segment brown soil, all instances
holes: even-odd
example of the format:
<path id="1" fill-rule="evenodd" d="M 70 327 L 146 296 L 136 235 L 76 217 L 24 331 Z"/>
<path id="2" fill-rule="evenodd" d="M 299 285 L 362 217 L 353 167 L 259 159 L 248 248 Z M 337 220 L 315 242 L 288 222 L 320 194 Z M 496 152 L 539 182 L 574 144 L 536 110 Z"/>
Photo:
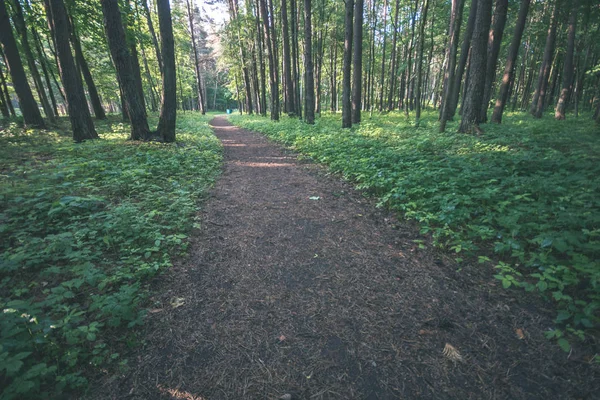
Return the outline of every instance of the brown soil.
<path id="1" fill-rule="evenodd" d="M 422 250 L 414 240 L 423 240 L 416 228 L 373 206 L 372 202 L 318 166 L 303 161 L 257 134 L 231 126 L 223 117 L 213 119 L 214 131 L 224 144 L 225 169 L 202 213 L 203 225 L 191 243 L 190 256 L 162 276 L 145 331 L 145 345 L 131 356 L 129 373 L 108 379 L 87 397 L 123 399 L 291 399 L 591 399 L 600 393 L 599 368 L 579 353 L 565 354 L 542 335 L 552 324 L 552 312 L 530 296 L 501 289 L 490 271 L 476 264 L 459 269 L 449 259 L 429 246 Z"/>

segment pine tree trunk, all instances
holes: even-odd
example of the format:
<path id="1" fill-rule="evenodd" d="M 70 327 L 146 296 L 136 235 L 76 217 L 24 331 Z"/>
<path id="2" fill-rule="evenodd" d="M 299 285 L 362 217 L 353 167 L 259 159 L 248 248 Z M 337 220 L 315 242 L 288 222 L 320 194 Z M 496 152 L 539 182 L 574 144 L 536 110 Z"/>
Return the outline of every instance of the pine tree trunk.
<path id="1" fill-rule="evenodd" d="M 292 79 L 291 53 L 290 49 L 289 26 L 288 21 L 287 0 L 281 0 L 281 18 L 283 57 L 283 79 L 285 84 L 284 91 L 284 112 L 288 113 L 291 116 L 296 114 L 295 100 L 294 85 Z"/>
<path id="2" fill-rule="evenodd" d="M 140 3 L 143 5 L 146 16 L 147 22 L 148 27 L 154 47 L 159 67 L 162 75 L 163 68 L 163 64 L 162 57 L 157 38 L 154 28 L 152 20 L 150 11 L 146 0 L 145 0 Z"/>
<path id="3" fill-rule="evenodd" d="M 449 31 L 450 42 L 447 49 L 447 63 L 444 76 L 442 102 L 440 105 L 440 126 L 439 131 L 444 132 L 448 118 L 450 99 L 450 94 L 452 93 L 455 82 L 454 78 L 456 66 L 456 62 L 461 23 L 465 0 L 452 0 L 452 7 Z"/>
<path id="4" fill-rule="evenodd" d="M 475 131 L 479 131 L 478 123 L 484 91 L 487 53 L 487 38 L 491 22 L 492 4 L 492 0 L 480 0 L 477 9 L 477 13 L 471 41 L 471 51 L 470 64 L 467 76 L 466 93 L 459 132 L 464 133 L 471 133 Z"/>
<path id="5" fill-rule="evenodd" d="M 296 111 L 297 117 L 302 118 L 302 109 L 300 83 L 300 58 L 298 44 L 299 44 L 298 31 L 298 6 L 296 0 L 290 0 L 291 16 L 291 31 L 292 71 L 292 79 L 294 87 L 295 100 L 294 103 L 296 107 Z"/>
<path id="6" fill-rule="evenodd" d="M 131 140 L 147 140 L 150 136 L 146 111 L 143 100 L 139 94 L 133 69 L 133 65 L 128 47 L 124 28 L 121 17 L 121 13 L 117 2 L 110 0 L 101 0 L 102 10 L 104 18 L 104 26 L 108 41 L 109 49 L 116 69 L 118 82 L 122 92 L 123 108 L 124 112 L 128 117 L 131 123 Z"/>
<path id="7" fill-rule="evenodd" d="M 488 46 L 488 54 L 486 70 L 486 77 L 483 100 L 481 104 L 481 111 L 479 121 L 481 123 L 487 122 L 487 112 L 492 94 L 492 85 L 494 84 L 496 75 L 496 68 L 505 26 L 506 25 L 508 6 L 508 0 L 496 0 L 493 19 L 493 24 L 489 33 Z"/>
<path id="8" fill-rule="evenodd" d="M 400 5 L 400 1 L 396 0 L 395 4 L 394 19 L 393 25 L 394 29 L 393 37 L 392 42 L 391 65 L 390 70 L 390 86 L 388 94 L 387 110 L 392 111 L 394 107 L 393 99 L 395 94 L 396 70 L 396 58 L 397 47 L 398 25 L 398 21 Z"/>
<path id="9" fill-rule="evenodd" d="M 352 113 L 352 123 L 356 124 L 361 122 L 361 107 L 362 85 L 362 45 L 364 0 L 355 0 L 354 18 L 353 37 L 353 62 L 352 97 L 351 101 Z"/>
<path id="10" fill-rule="evenodd" d="M 337 59 L 338 53 L 337 32 L 337 25 L 333 34 L 332 43 L 333 48 L 330 52 L 331 56 L 330 67 L 331 72 L 330 73 L 331 82 L 330 83 L 330 111 L 334 114 L 337 110 Z"/>
<path id="11" fill-rule="evenodd" d="M 563 70 L 563 79 L 562 86 L 558 102 L 555 111 L 555 119 L 560 120 L 564 120 L 568 101 L 572 93 L 574 72 L 574 57 L 575 41 L 577 18 L 578 4 L 578 0 L 573 0 L 571 3 L 571 8 L 569 21 L 567 45 Z"/>
<path id="12" fill-rule="evenodd" d="M 271 95 L 271 119 L 275 121 L 279 120 L 279 93 L 277 71 L 278 66 L 275 54 L 276 43 L 272 34 L 271 25 L 267 8 L 266 0 L 259 0 L 261 16 L 263 23 L 264 35 L 267 46 L 269 65 L 269 71 Z"/>
<path id="13" fill-rule="evenodd" d="M 9 17 L 6 9 L 5 0 L 0 0 L 0 40 L 7 63 L 8 70 L 12 79 L 13 87 L 18 97 L 21 111 L 26 126 L 39 127 L 45 127 L 45 123 L 34 98 L 26 76 L 15 39 L 12 32 Z"/>
<path id="14" fill-rule="evenodd" d="M 148 61 L 146 55 L 143 44 L 140 48 L 141 50 L 143 63 L 149 85 L 149 89 L 151 104 L 151 110 L 155 113 L 158 109 L 158 103 L 157 99 L 159 96 L 156 90 L 154 80 L 151 74 Z"/>
<path id="15" fill-rule="evenodd" d="M 32 29 L 32 33 L 34 40 L 34 46 L 36 50 L 37 56 L 40 62 L 46 85 L 53 109 L 54 115 L 58 117 L 59 113 L 57 104 L 52 85 L 50 78 L 48 62 L 44 53 L 42 49 L 41 41 L 37 32 L 33 27 Z"/>
<path id="16" fill-rule="evenodd" d="M 315 114 L 315 97 L 314 78 L 312 46 L 311 0 L 304 0 L 304 27 L 305 71 L 305 121 L 309 124 L 314 124 Z"/>
<path id="17" fill-rule="evenodd" d="M 177 87 L 176 82 L 176 69 L 173 30 L 169 0 L 157 0 L 157 5 L 163 64 L 163 92 L 160 116 L 157 130 L 159 134 L 166 143 L 175 142 L 176 138 L 175 134 L 176 120 L 176 91 Z"/>
<path id="18" fill-rule="evenodd" d="M 510 85 L 514 78 L 514 74 L 520 46 L 526 22 L 531 0 L 521 0 L 521 3 L 515 28 L 508 52 L 506 64 L 502 80 L 492 116 L 490 121 L 500 124 L 502 120 L 503 111 L 508 100 L 508 94 Z"/>
<path id="19" fill-rule="evenodd" d="M 201 114 L 205 116 L 205 101 L 204 99 L 201 81 L 201 76 L 197 46 L 195 34 L 195 28 L 193 18 L 193 11 L 189 0 L 186 0 L 187 9 L 190 32 L 194 57 L 194 70 L 196 79 L 198 104 Z"/>
<path id="20" fill-rule="evenodd" d="M 469 56 L 469 50 L 471 46 L 472 38 L 479 1 L 477 0 L 472 0 L 470 6 L 470 11 L 463 41 L 461 48 L 459 62 L 454 77 L 454 82 L 448 101 L 449 101 L 447 113 L 447 119 L 452 120 L 455 116 L 458 105 L 459 95 L 461 91 L 461 86 L 463 81 L 463 77 Z"/>
<path id="21" fill-rule="evenodd" d="M 417 69 L 416 96 L 415 94 L 416 102 L 416 110 L 415 115 L 417 127 L 419 125 L 419 121 L 421 116 L 421 101 L 422 79 L 422 73 L 423 53 L 425 38 L 425 26 L 427 21 L 427 17 L 429 5 L 429 0 L 424 0 L 421 12 L 422 19 L 420 23 L 420 29 L 418 49 L 417 61 Z"/>
<path id="22" fill-rule="evenodd" d="M 21 47 L 24 53 L 29 69 L 31 75 L 43 109 L 46 116 L 52 123 L 55 119 L 54 111 L 51 106 L 39 73 L 28 38 L 28 34 L 23 12 L 20 1 L 14 1 L 13 4 L 14 11 L 13 22 L 17 31 L 21 38 Z"/>
<path id="23" fill-rule="evenodd" d="M 59 60 L 59 69 L 63 85 L 67 98 L 67 104 L 69 117 L 73 133 L 73 139 L 77 142 L 98 138 L 89 110 L 80 75 L 78 74 L 72 54 L 69 42 L 69 25 L 67 13 L 63 0 L 49 0 L 49 9 L 48 20 L 52 26 L 52 30 L 54 33 L 57 55 Z"/>
<path id="24" fill-rule="evenodd" d="M 531 106 L 531 113 L 536 118 L 541 118 L 543 114 L 546 94 L 551 67 L 555 46 L 557 27 L 557 16 L 559 7 L 556 3 L 552 13 L 545 46 L 543 60 L 540 69 L 537 86 Z"/>
<path id="25" fill-rule="evenodd" d="M 380 112 L 383 111 L 383 101 L 385 86 L 385 69 L 386 55 L 385 57 L 386 52 L 387 32 L 385 26 L 387 23 L 387 16 L 388 0 L 384 0 L 384 12 L 383 21 L 384 29 L 383 33 L 382 50 L 382 54 L 381 71 L 380 80 L 379 101 L 378 108 Z"/>
<path id="26" fill-rule="evenodd" d="M 351 68 L 352 54 L 353 24 L 354 0 L 345 0 L 345 20 L 344 24 L 345 28 L 344 41 L 342 89 L 342 128 L 350 128 L 352 125 L 351 90 Z"/>
<path id="27" fill-rule="evenodd" d="M 16 117 L 16 114 L 11 100 L 6 81 L 4 73 L 0 67 L 0 80 L 1 86 L 0 90 L 2 91 L 7 102 L 6 102 L 9 112 L 12 117 Z M 0 53 L 2 53 L 2 49 L 0 47 Z M 4 59 L 3 54 L 2 55 L 1 59 Z"/>
<path id="28" fill-rule="evenodd" d="M 74 51 L 77 64 L 79 66 L 87 87 L 90 100 L 96 119 L 101 120 L 106 119 L 106 115 L 104 110 L 94 81 L 87 62 L 83 54 L 79 38 L 76 34 L 72 19 L 69 17 L 70 38 Z"/>

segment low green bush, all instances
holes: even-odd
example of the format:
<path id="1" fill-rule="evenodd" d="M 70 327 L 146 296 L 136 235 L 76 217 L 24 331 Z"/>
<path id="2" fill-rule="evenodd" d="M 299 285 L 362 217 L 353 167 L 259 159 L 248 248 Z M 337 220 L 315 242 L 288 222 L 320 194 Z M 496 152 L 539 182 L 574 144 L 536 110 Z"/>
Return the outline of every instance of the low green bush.
<path id="1" fill-rule="evenodd" d="M 438 133 L 437 113 L 425 113 L 418 128 L 402 114 L 392 113 L 383 116 L 363 117 L 363 122 L 350 130 L 343 130 L 338 116 L 324 115 L 313 127 L 287 117 L 276 123 L 257 116 L 229 116 L 233 123 L 265 134 L 339 173 L 362 189 L 376 195 L 382 204 L 402 213 L 405 217 L 419 222 L 423 233 L 431 234 L 437 244 L 457 253 L 478 256 L 481 262 L 488 262 L 492 253 L 497 261 L 497 277 L 505 288 L 516 286 L 541 293 L 555 302 L 558 312 L 556 320 L 559 328 L 548 332 L 548 337 L 558 339 L 562 349 L 569 350 L 569 344 L 564 337 L 565 330 L 582 338 L 588 329 L 599 326 L 600 287 L 600 133 L 591 119 L 584 117 L 558 121 L 548 119 L 535 120 L 524 114 L 508 115 L 502 125 L 485 125 L 485 135 L 475 136 L 456 133 L 456 122 L 450 124 L 446 133 Z"/>
<path id="2" fill-rule="evenodd" d="M 143 323 L 145 312 L 143 305 L 147 292 L 147 280 L 170 266 L 173 256 L 186 250 L 186 235 L 193 225 L 200 198 L 215 180 L 221 166 L 221 145 L 208 126 L 208 118 L 188 113 L 178 117 L 177 144 L 139 143 L 128 141 L 129 127 L 114 118 L 97 123 L 101 140 L 75 144 L 58 130 L 24 130 L 14 124 L 6 126 L 0 131 L 0 158 L 2 162 L 0 181 L 0 298 L 2 313 L 0 320 L 0 385 L 3 399 L 52 397 L 65 390 L 83 387 L 86 383 L 83 368 L 126 364 L 117 350 L 133 338 L 124 330 Z"/>

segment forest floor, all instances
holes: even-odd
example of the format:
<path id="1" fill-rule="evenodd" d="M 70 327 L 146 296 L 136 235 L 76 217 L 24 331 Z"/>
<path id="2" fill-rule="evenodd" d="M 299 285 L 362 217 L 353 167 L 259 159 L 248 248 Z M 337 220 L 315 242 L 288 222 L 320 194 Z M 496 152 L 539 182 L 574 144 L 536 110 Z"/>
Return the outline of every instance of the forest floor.
<path id="1" fill-rule="evenodd" d="M 221 116 L 211 122 L 224 147 L 224 170 L 202 212 L 202 226 L 191 240 L 189 255 L 154 282 L 153 308 L 143 329 L 145 343 L 130 356 L 128 372 L 107 379 L 88 393 L 86 398 L 171 399 L 460 399 L 590 399 L 600 393 L 599 365 L 587 364 L 576 352 L 566 354 L 542 334 L 553 325 L 554 311 L 534 297 L 520 291 L 505 291 L 491 270 L 476 265 L 457 267 L 448 255 L 433 249 L 414 224 L 400 221 L 320 166 L 304 161 L 258 134 L 232 126 Z"/>

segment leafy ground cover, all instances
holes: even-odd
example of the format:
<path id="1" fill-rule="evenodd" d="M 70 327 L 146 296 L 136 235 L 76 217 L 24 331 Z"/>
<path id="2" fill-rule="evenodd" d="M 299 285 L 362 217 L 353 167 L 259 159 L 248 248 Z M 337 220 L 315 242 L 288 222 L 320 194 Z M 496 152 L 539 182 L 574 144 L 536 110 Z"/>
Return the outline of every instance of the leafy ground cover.
<path id="1" fill-rule="evenodd" d="M 48 398 L 68 388 L 82 387 L 87 382 L 81 370 L 90 367 L 127 364 L 118 351 L 133 340 L 133 335 L 124 330 L 143 323 L 145 312 L 143 307 L 149 279 L 171 265 L 172 258 L 186 250 L 186 235 L 193 226 L 199 199 L 214 182 L 221 166 L 221 146 L 208 125 L 208 117 L 188 113 L 178 116 L 177 144 L 139 143 L 128 141 L 129 127 L 114 117 L 96 124 L 102 140 L 74 144 L 65 129 L 25 131 L 13 123 L 0 126 L 0 302 L 3 308 L 0 323 L 0 386 L 3 391 L 2 398 Z"/>
<path id="2" fill-rule="evenodd" d="M 589 118 L 571 118 L 566 121 L 534 120 L 523 114 L 509 115 L 503 125 L 487 125 L 482 136 L 456 134 L 456 123 L 450 124 L 447 133 L 439 133 L 435 113 L 428 113 L 418 127 L 403 114 L 392 114 L 364 119 L 361 125 L 350 130 L 341 130 L 339 116 L 323 115 L 313 127 L 286 117 L 278 124 L 257 116 L 229 116 L 232 123 L 264 134 L 323 164 L 379 198 L 380 203 L 400 212 L 407 218 L 418 221 L 424 234 L 431 234 L 436 244 L 456 252 L 459 263 L 464 257 L 477 257 L 483 265 L 495 260 L 496 276 L 505 288 L 514 286 L 538 292 L 555 303 L 557 310 L 557 328 L 547 332 L 547 338 L 556 339 L 565 352 L 571 348 L 567 337 L 584 338 L 599 326 L 600 290 L 600 133 Z"/>

